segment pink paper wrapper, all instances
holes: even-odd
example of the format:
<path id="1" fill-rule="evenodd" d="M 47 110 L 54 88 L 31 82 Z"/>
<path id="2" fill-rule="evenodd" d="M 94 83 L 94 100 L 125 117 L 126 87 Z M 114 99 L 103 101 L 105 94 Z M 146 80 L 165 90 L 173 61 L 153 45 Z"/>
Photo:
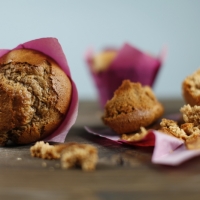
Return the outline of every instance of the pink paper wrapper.
<path id="1" fill-rule="evenodd" d="M 117 52 L 116 56 L 106 71 L 104 71 L 97 73 L 92 70 L 93 64 L 92 60 L 94 56 L 94 52 L 91 48 L 86 52 L 85 59 L 90 72 L 97 90 L 99 102 L 102 108 L 104 107 L 106 102 L 113 97 L 114 92 L 121 84 L 124 79 L 128 79 L 133 82 L 139 82 L 143 85 L 148 85 L 153 87 L 154 82 L 160 68 L 163 62 L 166 53 L 164 50 L 159 56 L 155 57 L 143 52 L 129 44 L 125 43 Z M 104 50 L 108 52 L 108 49 Z"/>
<path id="2" fill-rule="evenodd" d="M 97 129 L 86 127 L 85 128 L 87 132 L 113 141 L 118 143 L 123 144 L 123 143 L 135 146 L 141 146 L 145 147 L 150 146 L 154 146 L 154 149 L 152 157 L 152 163 L 157 164 L 161 164 L 165 165 L 176 166 L 196 156 L 200 156 L 200 150 L 190 150 L 186 149 L 186 147 L 183 141 L 172 136 L 170 136 L 161 132 L 154 130 L 149 131 L 145 138 L 139 141 L 135 142 L 130 142 L 122 140 L 119 135 L 114 132 L 108 128 L 101 129 Z"/>
<path id="3" fill-rule="evenodd" d="M 39 39 L 33 40 L 19 45 L 12 49 L 23 49 L 23 48 L 36 50 L 41 52 L 47 55 L 57 62 L 59 66 L 60 66 L 70 79 L 72 84 L 72 97 L 70 106 L 64 120 L 63 121 L 59 127 L 50 135 L 46 138 L 45 137 L 44 141 L 53 142 L 58 142 L 62 143 L 64 142 L 68 132 L 75 122 L 77 117 L 78 111 L 78 94 L 76 86 L 71 77 L 71 75 L 69 67 L 64 53 L 61 46 L 56 38 L 41 38 Z M 0 49 L 0 57 L 12 50 L 11 48 L 10 50 L 4 49 Z"/>

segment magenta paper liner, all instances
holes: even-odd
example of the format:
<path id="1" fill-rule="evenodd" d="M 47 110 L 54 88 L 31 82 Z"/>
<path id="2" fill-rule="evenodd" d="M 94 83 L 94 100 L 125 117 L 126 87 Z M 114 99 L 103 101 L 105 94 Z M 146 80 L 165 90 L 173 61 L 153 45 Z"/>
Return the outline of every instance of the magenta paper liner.
<path id="1" fill-rule="evenodd" d="M 56 38 L 39 38 L 41 39 L 37 39 L 23 43 L 14 48 L 10 50 L 4 49 L 0 49 L 0 57 L 12 50 L 15 49 L 23 49 L 23 48 L 36 50 L 41 52 L 47 55 L 57 62 L 59 66 L 60 66 L 70 79 L 72 84 L 72 97 L 71 101 L 70 106 L 64 120 L 63 121 L 59 127 L 50 135 L 44 139 L 44 141 L 53 142 L 58 142 L 63 143 L 68 133 L 68 132 L 75 122 L 77 117 L 78 111 L 78 94 L 76 86 L 71 77 L 71 75 L 69 67 L 64 53 L 61 46 Z"/>
<path id="2" fill-rule="evenodd" d="M 152 162 L 156 164 L 160 164 L 165 165 L 175 166 L 179 165 L 188 160 L 192 159 L 192 158 L 200 155 L 200 150 L 188 150 L 185 145 L 183 141 L 176 138 L 162 133 L 157 132 L 153 133 L 156 134 L 156 142 L 154 150 L 152 157 Z M 164 134 L 164 138 L 163 136 Z"/>
<path id="3" fill-rule="evenodd" d="M 117 54 L 107 70 L 102 72 L 97 73 L 93 72 L 92 67 L 92 60 L 95 54 L 91 48 L 86 52 L 85 59 L 97 90 L 98 96 L 99 101 L 102 108 L 103 108 L 106 102 L 113 97 L 114 92 L 121 84 L 124 79 L 128 79 L 133 82 L 139 82 L 143 85 L 148 85 L 152 87 L 155 81 L 157 74 L 161 67 L 166 55 L 166 49 L 163 49 L 159 56 L 155 57 L 149 55 L 149 54 L 145 53 L 134 47 L 129 44 L 125 43 L 117 52 Z M 108 52 L 108 49 L 104 50 Z"/>
<path id="4" fill-rule="evenodd" d="M 142 147 L 154 146 L 154 149 L 152 157 L 152 163 L 157 164 L 161 164 L 165 165 L 176 166 L 196 156 L 200 156 L 200 150 L 190 150 L 186 149 L 186 147 L 183 141 L 179 139 L 174 137 L 155 130 L 153 130 L 149 131 L 146 137 L 139 141 L 135 142 L 130 142 L 122 140 L 119 135 L 108 128 L 100 129 L 85 127 L 85 128 L 87 132 L 110 140 L 119 143 L 119 144 L 123 144 L 123 143 L 135 146 L 144 146 Z"/>

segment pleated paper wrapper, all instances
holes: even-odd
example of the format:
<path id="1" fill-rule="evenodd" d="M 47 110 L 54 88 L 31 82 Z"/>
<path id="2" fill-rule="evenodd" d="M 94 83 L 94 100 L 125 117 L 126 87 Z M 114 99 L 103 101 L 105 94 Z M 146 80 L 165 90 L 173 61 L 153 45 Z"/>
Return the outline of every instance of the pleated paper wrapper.
<path id="1" fill-rule="evenodd" d="M 66 57 L 61 46 L 59 42 L 56 38 L 52 38 L 46 37 L 48 38 L 41 38 L 29 41 L 19 45 L 12 49 L 0 49 L 0 57 L 12 50 L 15 49 L 23 49 L 23 48 L 36 50 L 41 52 L 52 58 L 55 62 L 56 61 L 70 79 L 72 84 L 72 96 L 70 106 L 64 119 L 58 128 L 51 134 L 48 137 L 44 138 L 44 141 L 53 142 L 58 142 L 63 143 L 71 127 L 72 127 L 76 120 L 78 112 L 78 94 L 76 86 L 71 76 L 70 69 L 68 65 Z"/>
<path id="2" fill-rule="evenodd" d="M 128 79 L 133 82 L 139 82 L 143 85 L 147 85 L 153 87 L 154 84 L 159 71 L 163 63 L 166 56 L 166 48 L 162 49 L 158 56 L 153 56 L 147 53 L 142 51 L 135 47 L 125 42 L 122 47 L 118 49 L 107 48 L 101 52 L 116 51 L 116 55 L 110 63 L 106 70 L 101 71 L 97 72 L 93 70 L 94 66 L 93 60 L 96 53 L 92 48 L 88 49 L 85 54 L 85 60 L 90 73 L 97 92 L 98 99 L 101 109 L 105 106 L 106 102 L 112 98 L 115 90 L 119 87 L 124 79 Z"/>

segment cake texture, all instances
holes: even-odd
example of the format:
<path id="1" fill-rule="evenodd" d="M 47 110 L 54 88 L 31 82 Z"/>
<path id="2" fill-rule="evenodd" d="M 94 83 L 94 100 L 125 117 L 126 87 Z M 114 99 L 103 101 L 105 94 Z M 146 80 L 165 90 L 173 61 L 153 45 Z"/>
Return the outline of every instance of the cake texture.
<path id="1" fill-rule="evenodd" d="M 6 54 L 0 58 L 0 145 L 4 146 L 9 140 L 17 144 L 27 144 L 44 138 L 53 132 L 59 125 L 62 121 L 70 105 L 72 89 L 71 81 L 55 61 L 46 55 L 38 51 L 27 49 L 20 49 L 16 50 L 13 50 Z"/>
<path id="2" fill-rule="evenodd" d="M 190 75 L 185 78 L 182 84 L 182 90 L 183 96 L 186 102 L 192 106 L 196 105 L 200 105 L 200 69 L 194 72 L 194 73 Z"/>
<path id="3" fill-rule="evenodd" d="M 74 142 L 64 143 L 63 144 L 51 145 L 49 143 L 45 143 L 42 141 L 38 141 L 30 148 L 30 152 L 32 157 L 34 157 L 51 160 L 54 159 L 60 159 L 62 169 L 67 169 L 72 168 L 77 166 L 81 167 L 82 170 L 87 171 L 91 171 L 95 170 L 97 162 L 98 162 L 98 152 L 97 148 L 92 145 Z"/>
<path id="4" fill-rule="evenodd" d="M 162 116 L 164 109 L 162 105 L 156 98 L 152 90 L 149 86 L 143 86 L 139 83 L 135 83 L 128 80 L 124 80 L 121 85 L 114 93 L 114 97 L 105 104 L 104 114 L 102 118 L 103 122 L 117 133 L 120 134 L 131 133 L 140 130 L 141 127 L 146 127 L 150 125 Z"/>
<path id="5" fill-rule="evenodd" d="M 188 104 L 181 107 L 180 111 L 182 114 L 184 123 L 178 124 L 176 121 L 168 119 L 163 118 L 160 124 L 161 126 L 161 127 L 160 131 L 165 133 L 176 137 L 185 141 L 186 143 L 191 142 L 197 140 L 200 135 L 200 106 L 194 105 L 196 106 L 192 106 Z"/>

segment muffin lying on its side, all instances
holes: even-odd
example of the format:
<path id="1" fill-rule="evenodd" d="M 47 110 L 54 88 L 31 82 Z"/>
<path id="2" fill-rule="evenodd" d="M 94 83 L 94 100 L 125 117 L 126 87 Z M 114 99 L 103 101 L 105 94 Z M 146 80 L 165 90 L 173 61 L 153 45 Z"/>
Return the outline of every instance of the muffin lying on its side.
<path id="1" fill-rule="evenodd" d="M 115 92 L 113 98 L 106 103 L 105 108 L 104 114 L 102 118 L 103 122 L 117 133 L 119 134 L 130 133 L 138 130 L 142 127 L 146 127 L 150 125 L 163 115 L 164 109 L 160 102 L 157 100 L 150 87 L 146 86 L 142 87 L 140 83 L 134 83 L 128 80 L 124 80 L 122 84 Z"/>
<path id="2" fill-rule="evenodd" d="M 40 52 L 34 50 L 24 49 L 20 49 L 18 50 L 13 50 L 6 54 L 0 58 L 0 145 L 3 146 L 10 140 L 17 144 L 27 144 L 44 138 L 53 132 L 61 123 L 69 107 L 71 100 L 72 87 L 71 82 L 65 73 L 54 60 Z"/>

